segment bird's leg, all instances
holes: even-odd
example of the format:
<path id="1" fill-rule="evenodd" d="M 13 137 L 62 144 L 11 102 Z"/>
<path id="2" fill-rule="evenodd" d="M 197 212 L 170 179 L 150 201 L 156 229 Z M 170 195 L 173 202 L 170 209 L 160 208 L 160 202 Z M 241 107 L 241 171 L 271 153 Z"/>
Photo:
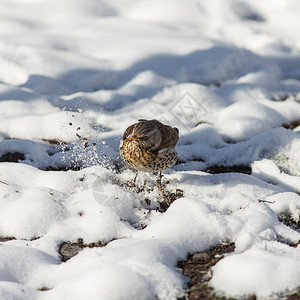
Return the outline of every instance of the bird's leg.
<path id="1" fill-rule="evenodd" d="M 133 185 L 135 185 L 138 174 L 138 171 L 136 171 L 136 174 L 133 181 Z"/>
<path id="2" fill-rule="evenodd" d="M 161 185 L 162 174 L 161 170 L 158 175 L 157 184 L 157 186 L 160 191 L 162 195 L 164 200 L 168 207 L 170 206 L 170 202 L 169 202 L 168 198 L 164 192 Z"/>
<path id="3" fill-rule="evenodd" d="M 135 185 L 138 174 L 138 171 L 135 171 L 136 173 L 134 178 L 133 181 L 128 181 L 127 184 L 129 188 L 133 188 L 137 185 Z"/>
<path id="4" fill-rule="evenodd" d="M 162 173 L 161 170 L 158 174 L 157 184 L 161 186 Z"/>
<path id="5" fill-rule="evenodd" d="M 146 187 L 147 181 L 147 179 L 144 180 L 143 189 L 147 188 Z"/>

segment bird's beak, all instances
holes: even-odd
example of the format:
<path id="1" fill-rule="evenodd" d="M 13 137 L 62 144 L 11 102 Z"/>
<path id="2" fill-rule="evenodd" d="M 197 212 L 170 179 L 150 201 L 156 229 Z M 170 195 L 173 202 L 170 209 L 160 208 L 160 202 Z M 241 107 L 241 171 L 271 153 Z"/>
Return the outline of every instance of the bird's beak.
<path id="1" fill-rule="evenodd" d="M 131 141 L 138 140 L 140 139 L 132 135 L 131 135 L 127 137 L 127 140 Z"/>

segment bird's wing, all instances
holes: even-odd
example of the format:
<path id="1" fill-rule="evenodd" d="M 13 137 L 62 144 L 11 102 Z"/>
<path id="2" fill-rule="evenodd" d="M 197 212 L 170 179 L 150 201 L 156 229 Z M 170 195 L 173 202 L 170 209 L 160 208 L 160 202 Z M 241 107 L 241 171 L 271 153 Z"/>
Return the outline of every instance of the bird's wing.
<path id="1" fill-rule="evenodd" d="M 176 145 L 178 141 L 179 137 L 179 132 L 177 128 L 169 126 L 170 125 L 165 125 L 160 122 L 156 120 L 152 120 L 152 121 L 158 128 L 161 132 L 162 136 L 162 141 L 160 145 L 158 150 L 168 148 L 174 148 Z"/>

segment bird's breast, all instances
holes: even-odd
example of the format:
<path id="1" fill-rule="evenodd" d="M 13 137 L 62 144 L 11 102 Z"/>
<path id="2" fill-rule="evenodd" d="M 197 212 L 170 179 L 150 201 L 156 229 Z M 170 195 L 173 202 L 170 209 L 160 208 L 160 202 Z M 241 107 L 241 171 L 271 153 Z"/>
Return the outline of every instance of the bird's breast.
<path id="1" fill-rule="evenodd" d="M 123 160 L 133 168 L 137 170 L 146 171 L 151 171 L 151 165 L 154 160 L 155 160 L 157 155 L 149 150 L 141 148 L 136 141 L 127 142 L 126 140 L 120 143 L 120 154 Z"/>

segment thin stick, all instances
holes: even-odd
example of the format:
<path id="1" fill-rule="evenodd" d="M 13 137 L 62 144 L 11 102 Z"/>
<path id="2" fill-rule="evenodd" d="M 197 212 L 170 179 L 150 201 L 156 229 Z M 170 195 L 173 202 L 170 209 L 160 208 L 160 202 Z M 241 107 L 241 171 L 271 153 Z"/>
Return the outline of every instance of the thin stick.
<path id="1" fill-rule="evenodd" d="M 268 201 L 266 200 L 258 199 L 258 202 L 261 203 L 261 202 L 266 203 L 273 204 L 276 202 L 274 201 Z"/>

